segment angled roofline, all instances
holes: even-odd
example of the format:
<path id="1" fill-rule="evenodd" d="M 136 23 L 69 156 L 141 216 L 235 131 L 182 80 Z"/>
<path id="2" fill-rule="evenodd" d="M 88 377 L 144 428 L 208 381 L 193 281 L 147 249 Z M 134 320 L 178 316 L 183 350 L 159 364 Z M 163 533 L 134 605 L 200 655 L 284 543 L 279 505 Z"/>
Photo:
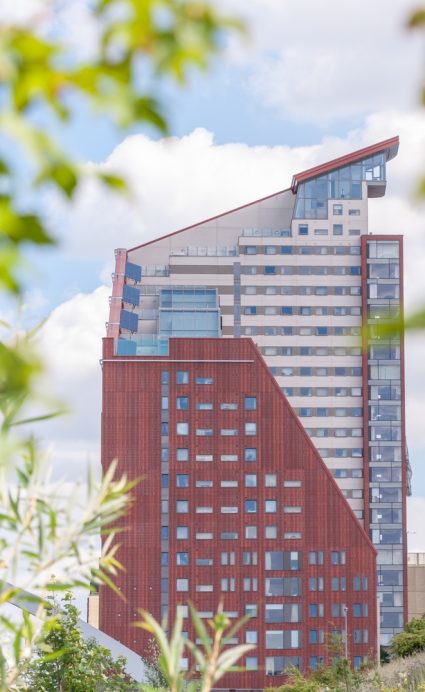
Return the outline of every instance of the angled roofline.
<path id="1" fill-rule="evenodd" d="M 263 197 L 237 207 L 200 221 L 157 238 L 128 249 L 126 253 L 129 253 L 140 248 L 145 247 L 151 244 L 183 232 L 189 230 L 198 226 L 220 218 L 237 211 L 266 200 L 286 192 L 290 192 L 292 188 L 287 188 Z"/>
<path id="2" fill-rule="evenodd" d="M 294 195 L 297 191 L 298 184 L 307 180 L 327 173 L 333 170 L 347 165 L 362 159 L 367 158 L 377 153 L 386 152 L 387 155 L 386 160 L 390 160 L 396 156 L 398 152 L 399 142 L 399 135 L 383 141 L 382 141 L 319 165 L 294 175 L 292 179 L 291 188 Z"/>

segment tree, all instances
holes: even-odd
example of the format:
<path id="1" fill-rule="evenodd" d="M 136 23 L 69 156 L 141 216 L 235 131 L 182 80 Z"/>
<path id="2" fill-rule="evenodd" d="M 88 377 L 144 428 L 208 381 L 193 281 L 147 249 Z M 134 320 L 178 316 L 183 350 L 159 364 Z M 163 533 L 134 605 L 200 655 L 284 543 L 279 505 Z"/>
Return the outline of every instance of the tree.
<path id="1" fill-rule="evenodd" d="M 402 657 L 410 656 L 421 651 L 425 650 L 425 614 L 420 618 L 414 618 L 406 624 L 404 631 L 394 636 L 391 642 L 390 649 L 395 656 Z"/>
<path id="2" fill-rule="evenodd" d="M 79 613 L 72 601 L 72 595 L 68 592 L 59 604 L 52 600 L 52 609 L 56 617 L 50 624 L 48 633 L 44 639 L 42 648 L 36 650 L 24 677 L 28 692 L 95 692 L 100 689 L 117 692 L 130 689 L 131 682 L 125 672 L 125 659 L 121 657 L 114 660 L 108 650 L 98 644 L 94 639 L 84 640 L 77 624 Z"/>

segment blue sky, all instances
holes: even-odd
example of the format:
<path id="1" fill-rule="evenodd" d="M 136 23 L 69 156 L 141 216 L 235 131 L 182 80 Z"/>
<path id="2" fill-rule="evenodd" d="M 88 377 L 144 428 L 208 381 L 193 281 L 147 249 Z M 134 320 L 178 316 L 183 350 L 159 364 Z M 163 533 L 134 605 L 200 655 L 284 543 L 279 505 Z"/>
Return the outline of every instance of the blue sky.
<path id="1" fill-rule="evenodd" d="M 373 231 L 406 234 L 406 301 L 409 310 L 425 298 L 424 266 L 425 236 L 423 209 L 412 200 L 415 183 L 425 164 L 425 116 L 419 105 L 419 86 L 423 60 L 422 38 L 404 30 L 406 19 L 414 4 L 408 0 L 375 0 L 371 3 L 348 0 L 215 0 L 215 4 L 247 19 L 250 41 L 233 40 L 207 74 L 194 74 L 185 90 L 163 85 L 159 93 L 165 99 L 173 140 L 163 141 L 150 130 L 118 132 L 106 117 L 93 117 L 82 102 L 75 102 L 73 121 L 65 128 L 58 128 L 41 113 L 36 115 L 87 170 L 87 177 L 72 206 L 51 191 L 36 201 L 61 245 L 56 249 L 31 255 L 33 271 L 26 301 L 28 320 L 49 314 L 40 342 L 50 362 L 47 389 L 59 391 L 75 411 L 70 418 L 45 424 L 45 436 L 51 441 L 60 466 L 78 476 L 88 455 L 98 459 L 100 380 L 98 361 L 107 313 L 114 248 L 133 245 L 288 186 L 293 173 L 398 133 L 401 139 L 399 156 L 388 165 L 388 191 L 384 200 L 371 201 L 370 225 Z M 425 550 L 425 532 L 421 518 L 425 509 L 425 444 L 422 438 L 425 378 L 424 337 L 409 335 L 407 345 L 407 388 L 409 448 L 414 471 L 413 484 L 414 497 L 409 504 L 410 547 Z M 79 55 L 89 55 L 97 35 L 84 0 L 57 3 L 55 23 Z M 133 194 L 132 200 L 123 200 L 100 187 L 89 177 L 93 166 L 127 175 Z M 0 15 L 16 11 L 11 7 L 0 9 Z"/>

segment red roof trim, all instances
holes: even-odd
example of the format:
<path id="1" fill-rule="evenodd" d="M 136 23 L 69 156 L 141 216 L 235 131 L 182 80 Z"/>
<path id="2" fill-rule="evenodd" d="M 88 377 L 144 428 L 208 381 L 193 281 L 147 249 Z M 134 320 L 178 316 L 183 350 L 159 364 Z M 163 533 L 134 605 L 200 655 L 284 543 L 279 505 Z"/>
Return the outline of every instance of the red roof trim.
<path id="1" fill-rule="evenodd" d="M 160 237 L 131 248 L 127 251 L 129 253 L 140 248 L 145 247 L 151 244 L 191 229 L 227 215 L 250 206 L 287 192 L 291 192 L 291 187 L 255 200 L 214 216 L 195 223 Z"/>
<path id="2" fill-rule="evenodd" d="M 388 153 L 387 160 L 395 157 L 397 153 L 399 144 L 399 136 L 391 138 L 361 149 L 344 156 L 340 157 L 297 174 L 293 176 L 291 187 L 292 191 L 296 194 L 298 184 L 304 181 L 331 171 L 359 160 L 381 152 L 387 150 Z"/>

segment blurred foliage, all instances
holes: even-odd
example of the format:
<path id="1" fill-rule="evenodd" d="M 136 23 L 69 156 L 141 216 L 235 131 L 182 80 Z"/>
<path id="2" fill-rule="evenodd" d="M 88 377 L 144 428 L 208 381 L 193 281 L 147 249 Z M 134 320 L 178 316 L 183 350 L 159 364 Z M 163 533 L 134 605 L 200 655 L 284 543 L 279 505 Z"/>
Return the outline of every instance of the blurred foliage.
<path id="1" fill-rule="evenodd" d="M 82 100 L 97 113 L 109 116 L 119 128 L 146 124 L 163 134 L 168 132 L 164 103 L 157 96 L 159 83 L 184 83 L 193 69 L 205 69 L 220 50 L 227 32 L 240 28 L 238 23 L 221 15 L 206 2 L 191 0 L 93 0 L 86 5 L 97 31 L 97 44 L 91 46 L 90 59 L 82 59 L 62 40 L 55 24 L 57 10 L 54 1 L 45 0 L 44 8 L 31 22 L 16 24 L 0 20 L 0 275 L 0 289 L 4 296 L 21 298 L 27 280 L 23 261 L 25 248 L 51 245 L 55 242 L 36 206 L 38 192 L 52 188 L 72 201 L 85 172 L 64 152 L 51 133 L 38 125 L 39 121 L 68 124 L 74 113 L 74 105 Z M 27 414 L 33 403 L 34 386 L 43 365 L 33 345 L 33 333 L 23 333 L 1 322 L 0 359 L 0 691 L 22 689 L 22 678 L 35 649 L 38 653 L 34 671 L 54 662 L 65 647 L 56 649 L 51 645 L 65 633 L 67 621 L 72 631 L 73 607 L 65 604 L 66 617 L 60 622 L 44 595 L 94 583 L 107 584 L 115 590 L 114 577 L 122 567 L 116 558 L 118 523 L 129 505 L 133 485 L 124 478 L 115 478 L 115 463 L 99 483 L 89 474 L 84 498 L 73 483 L 52 483 L 39 448 L 26 426 L 58 414 Z M 10 617 L 6 606 L 20 598 L 21 589 L 30 590 L 39 616 L 34 620 L 23 610 L 20 617 Z M 126 183 L 111 172 L 97 174 L 100 181 L 118 194 L 126 190 Z M 100 533 L 104 536 L 100 560 L 96 543 Z M 22 181 L 30 183 L 21 194 Z M 19 582 L 21 588 L 10 585 Z"/>
<path id="2" fill-rule="evenodd" d="M 220 50 L 227 32 L 242 28 L 238 22 L 222 15 L 207 3 L 195 0 L 94 0 L 86 5 L 98 30 L 98 45 L 94 46 L 90 60 L 81 61 L 69 46 L 61 44 L 58 39 L 46 37 L 45 22 L 54 25 L 55 13 L 54 3 L 46 0 L 45 16 L 41 27 L 34 23 L 30 28 L 0 22 L 0 97 L 1 101 L 0 126 L 2 133 L 16 143 L 22 159 L 31 168 L 33 184 L 38 187 L 48 185 L 60 190 L 67 197 L 72 199 L 82 175 L 78 164 L 66 155 L 50 134 L 34 124 L 33 110 L 41 105 L 60 121 L 67 123 L 72 116 L 75 97 L 82 97 L 97 112 L 108 115 L 119 127 L 148 124 L 165 134 L 168 130 L 164 104 L 156 95 L 160 83 L 168 81 L 184 84 L 193 69 L 206 69 L 214 55 Z M 53 241 L 40 216 L 22 211 L 11 192 L 16 174 L 14 162 L 3 156 L 0 161 L 0 284 L 9 291 L 18 293 L 21 288 L 18 271 L 20 260 L 19 247 L 23 244 L 47 244 Z M 123 189 L 124 183 L 115 176 L 100 174 L 100 180 L 114 189 Z M 140 86 L 149 81 L 151 88 Z"/>
<path id="3" fill-rule="evenodd" d="M 49 599 L 51 618 L 43 625 L 44 633 L 42 644 L 33 654 L 23 677 L 23 688 L 28 692 L 87 692 L 108 691 L 119 692 L 123 690 L 136 689 L 131 683 L 125 671 L 125 659 L 121 657 L 113 659 L 109 651 L 92 639 L 84 640 L 78 625 L 79 612 L 73 603 L 71 594 L 67 592 L 59 603 L 55 598 Z"/>
<path id="4" fill-rule="evenodd" d="M 158 649 L 157 664 L 167 684 L 165 689 L 175 692 L 198 690 L 202 692 L 209 692 L 226 673 L 242 669 L 235 666 L 236 662 L 247 653 L 256 647 L 246 644 L 229 647 L 229 642 L 243 625 L 249 620 L 249 616 L 243 618 L 233 624 L 223 612 L 221 603 L 213 619 L 208 620 L 207 627 L 201 619 L 192 604 L 189 604 L 192 623 L 197 636 L 201 643 L 201 648 L 184 636 L 182 632 L 183 624 L 181 613 L 177 612 L 170 639 L 168 641 L 165 627 L 163 627 L 146 611 L 141 611 L 142 621 L 136 622 L 134 626 L 144 629 L 153 635 Z M 187 673 L 182 667 L 182 657 L 192 654 L 195 667 Z M 150 685 L 145 685 L 141 688 L 146 692 L 157 688 Z"/>

